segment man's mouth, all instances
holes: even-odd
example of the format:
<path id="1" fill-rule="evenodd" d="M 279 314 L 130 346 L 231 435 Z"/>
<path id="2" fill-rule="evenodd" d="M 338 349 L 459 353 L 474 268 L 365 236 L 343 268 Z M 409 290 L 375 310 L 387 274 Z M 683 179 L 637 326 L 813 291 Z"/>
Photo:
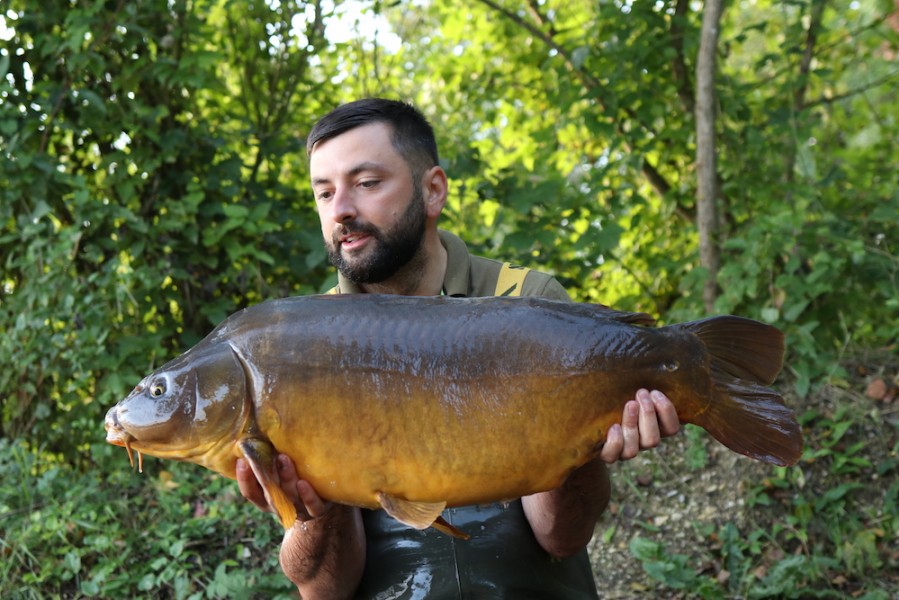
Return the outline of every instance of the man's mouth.
<path id="1" fill-rule="evenodd" d="M 352 244 L 356 242 L 358 240 L 364 237 L 366 237 L 362 235 L 352 235 L 344 237 L 341 241 L 341 243 L 348 244 Z"/>
<path id="2" fill-rule="evenodd" d="M 351 251 L 360 248 L 369 240 L 373 237 L 369 234 L 360 232 L 355 232 L 339 236 L 338 241 L 339 248 Z"/>

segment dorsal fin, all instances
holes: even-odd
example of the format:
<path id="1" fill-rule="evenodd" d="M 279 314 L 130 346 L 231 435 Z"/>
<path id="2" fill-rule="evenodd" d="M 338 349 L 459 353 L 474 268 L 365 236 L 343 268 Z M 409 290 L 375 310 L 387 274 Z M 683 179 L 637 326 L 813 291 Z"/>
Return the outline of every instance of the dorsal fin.
<path id="1" fill-rule="evenodd" d="M 654 325 L 657 320 L 645 312 L 630 312 L 617 310 L 602 304 L 592 304 L 591 306 L 604 317 L 625 323 L 637 325 Z"/>

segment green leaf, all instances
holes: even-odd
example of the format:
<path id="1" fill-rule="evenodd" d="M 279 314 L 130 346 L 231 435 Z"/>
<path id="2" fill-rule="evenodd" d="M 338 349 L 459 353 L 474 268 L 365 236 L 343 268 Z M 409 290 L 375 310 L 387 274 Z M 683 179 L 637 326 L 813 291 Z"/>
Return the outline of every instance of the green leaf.
<path id="1" fill-rule="evenodd" d="M 92 109 L 103 115 L 107 114 L 106 105 L 99 95 L 88 89 L 78 89 L 78 95 L 86 100 Z"/>
<path id="2" fill-rule="evenodd" d="M 250 209 L 241 204 L 226 203 L 222 205 L 222 209 L 226 217 L 241 222 L 248 217 L 250 213 Z"/>

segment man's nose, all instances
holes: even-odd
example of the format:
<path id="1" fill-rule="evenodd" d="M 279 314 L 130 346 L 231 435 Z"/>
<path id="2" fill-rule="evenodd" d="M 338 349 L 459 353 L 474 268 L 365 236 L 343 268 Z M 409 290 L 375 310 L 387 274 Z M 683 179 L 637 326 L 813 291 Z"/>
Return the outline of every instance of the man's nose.
<path id="1" fill-rule="evenodd" d="M 344 189 L 339 189 L 334 191 L 334 196 L 332 202 L 333 217 L 334 221 L 340 223 L 355 219 L 357 215 L 356 204 L 351 191 Z"/>

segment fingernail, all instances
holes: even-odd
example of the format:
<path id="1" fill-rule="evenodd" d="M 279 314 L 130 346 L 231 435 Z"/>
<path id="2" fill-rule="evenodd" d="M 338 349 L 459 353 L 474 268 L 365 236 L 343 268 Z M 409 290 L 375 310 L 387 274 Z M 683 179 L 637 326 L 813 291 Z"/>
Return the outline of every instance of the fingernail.
<path id="1" fill-rule="evenodd" d="M 652 398 L 657 401 L 662 401 L 665 399 L 665 395 L 661 392 L 657 390 L 653 390 L 651 393 Z"/>

